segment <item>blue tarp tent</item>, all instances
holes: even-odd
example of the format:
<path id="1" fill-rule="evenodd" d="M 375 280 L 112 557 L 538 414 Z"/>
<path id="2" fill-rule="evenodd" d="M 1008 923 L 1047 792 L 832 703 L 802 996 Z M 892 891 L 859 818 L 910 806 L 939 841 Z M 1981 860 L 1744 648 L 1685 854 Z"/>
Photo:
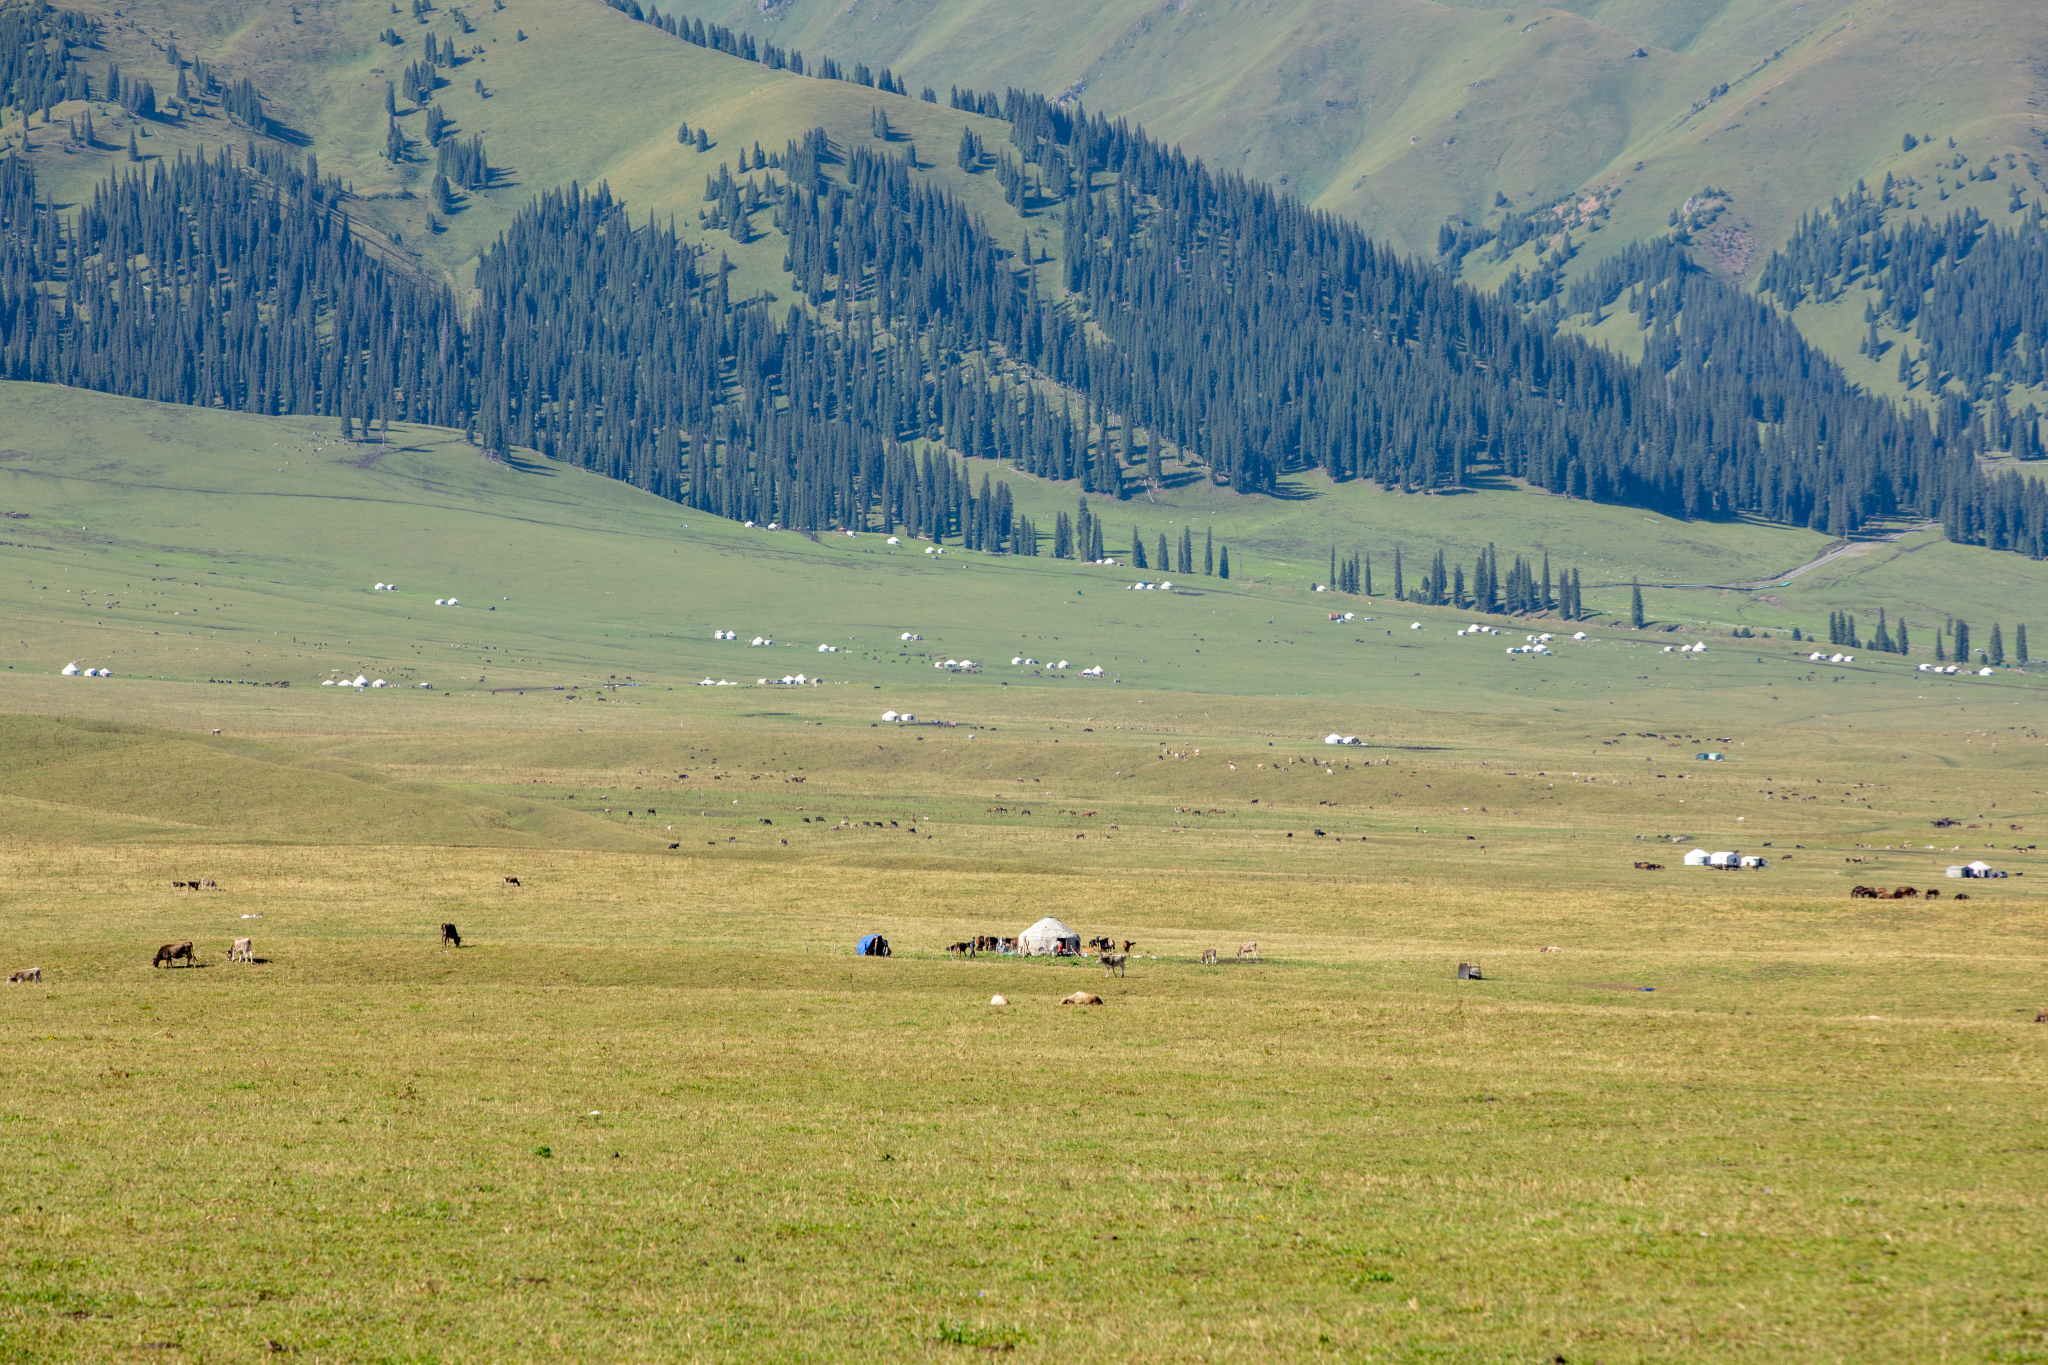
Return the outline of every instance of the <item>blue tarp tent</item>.
<path id="1" fill-rule="evenodd" d="M 857 954 L 865 956 L 871 955 L 888 956 L 890 951 L 887 941 L 878 934 L 871 934 L 859 939 Z"/>

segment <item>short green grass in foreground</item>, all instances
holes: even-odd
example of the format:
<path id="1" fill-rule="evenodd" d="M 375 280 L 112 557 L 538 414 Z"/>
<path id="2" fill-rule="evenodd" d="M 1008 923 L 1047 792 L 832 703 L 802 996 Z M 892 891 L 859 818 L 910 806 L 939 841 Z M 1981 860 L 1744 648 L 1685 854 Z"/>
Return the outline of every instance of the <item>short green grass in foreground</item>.
<path id="1" fill-rule="evenodd" d="M 435 432 L 388 452 L 334 447 L 316 428 L 15 388 L 1 486 L 0 602 L 10 624 L 0 697 L 0 969 L 41 966 L 42 984 L 0 988 L 0 1360 L 373 1360 L 970 1359 L 1009 1346 L 1017 1359 L 1752 1361 L 2048 1358 L 2048 1290 L 2027 1251 L 2043 1216 L 2041 914 L 2044 692 L 2027 673 L 1937 682 L 1890 658 L 1820 668 L 1781 642 L 1711 640 L 1702 657 L 1611 627 L 1547 660 L 1453 633 L 1449 611 L 1334 624 L 1309 566 L 1187 596 L 1116 592 L 1126 573 L 743 531 L 557 466 L 489 466 Z M 1013 934 L 1043 914 L 1139 944 L 1126 978 L 1082 965 L 945 956 L 967 934 Z M 2026 561 L 1941 546 L 1827 565 L 1837 593 L 1873 569 L 2029 582 Z M 1120 683 L 1010 668 L 988 645 L 1112 661 Z M 1726 875 L 1677 867 L 1692 845 L 1768 852 L 1769 871 Z M 801 668 L 829 673 L 828 687 L 693 688 L 703 669 L 742 679 Z M 363 666 L 436 688 L 342 694 L 317 679 Z M 1850 900 L 1854 883 L 1941 887 L 1942 900 Z M 1965 885 L 1941 869 L 1977 855 L 2025 876 Z M 709 641 L 712 626 L 771 630 L 796 651 Z M 153 971 L 155 945 L 190 938 L 205 966 Z M 939 650 L 996 661 L 978 676 L 932 670 Z M 58 677 L 69 657 L 115 665 L 114 679 Z M 879 929 L 897 956 L 853 958 L 856 937 Z M 883 726 L 885 705 L 955 725 Z M 1102 1009 L 1057 1006 L 1075 988 L 1100 991 Z M 244 933 L 261 962 L 225 962 Z"/>

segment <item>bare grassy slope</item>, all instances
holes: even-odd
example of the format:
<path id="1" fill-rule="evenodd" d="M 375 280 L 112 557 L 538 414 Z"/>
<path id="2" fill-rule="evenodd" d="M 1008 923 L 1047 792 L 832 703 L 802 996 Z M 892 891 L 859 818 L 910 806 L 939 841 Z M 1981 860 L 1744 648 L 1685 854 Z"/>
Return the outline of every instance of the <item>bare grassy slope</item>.
<path id="1" fill-rule="evenodd" d="M 2031 55 L 2048 39 L 2048 12 L 2023 0 L 1972 0 L 1931 10 L 1850 0 L 1796 6 L 1759 0 L 1616 1 L 1533 8 L 1380 0 L 1361 5 L 1315 0 L 1216 0 L 1169 6 L 1114 0 L 1076 19 L 1069 7 L 984 0 L 941 6 L 929 0 L 883 0 L 855 7 L 805 0 L 769 7 L 725 0 L 704 9 L 785 43 L 891 64 L 915 82 L 1080 91 L 1092 109 L 1128 114 L 1222 167 L 1286 182 L 1306 196 L 1418 251 L 1433 250 L 1435 226 L 1449 216 L 1480 217 L 1500 191 L 1518 204 L 1548 201 L 1594 183 L 1624 186 L 1610 242 L 1661 230 L 1668 211 L 1705 184 L 1733 190 L 1752 233 L 1768 250 L 1801 212 L 1862 177 L 1882 176 L 1909 131 L 1955 137 L 1987 149 L 2036 149 L 2027 118 L 2043 80 Z M 1723 82 L 1732 89 L 1696 114 L 1692 108 Z"/>

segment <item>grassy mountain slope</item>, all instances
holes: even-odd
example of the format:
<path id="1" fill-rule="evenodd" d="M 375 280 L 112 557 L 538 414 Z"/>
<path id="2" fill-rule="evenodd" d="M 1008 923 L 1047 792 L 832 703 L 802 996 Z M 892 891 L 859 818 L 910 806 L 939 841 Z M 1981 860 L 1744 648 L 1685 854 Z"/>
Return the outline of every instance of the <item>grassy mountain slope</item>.
<path id="1" fill-rule="evenodd" d="M 1931 133 L 1998 150 L 2035 148 L 2027 117 L 2043 81 L 2031 55 L 2048 35 L 2048 12 L 2023 0 L 1971 0 L 1932 12 L 1863 0 L 1797 5 L 1760 0 L 1597 0 L 1556 8 L 1450 5 L 1417 0 L 1149 3 L 1115 0 L 1076 18 L 1070 7 L 986 0 L 940 6 L 929 0 L 881 0 L 858 6 L 803 0 L 768 6 L 722 0 L 703 11 L 786 44 L 890 65 L 910 81 L 1078 91 L 1094 110 L 1129 114 L 1218 164 L 1277 181 L 1418 251 L 1433 250 L 1435 226 L 1447 217 L 1479 218 L 1501 193 L 1519 205 L 1548 202 L 1592 185 L 1618 185 L 1610 241 L 1661 230 L 1668 212 L 1707 183 L 1733 191 L 1747 231 L 1768 251 L 1803 211 L 1857 180 L 1894 168 L 1904 132 Z M 1694 111 L 1723 82 L 1730 91 Z"/>
<path id="2" fill-rule="evenodd" d="M 790 138 L 822 125 L 838 144 L 872 139 L 871 109 L 886 109 L 899 153 L 914 141 L 921 166 L 980 211 L 1017 221 L 991 178 L 959 172 L 952 155 L 964 123 L 997 143 L 1007 136 L 1005 125 L 845 82 L 798 77 L 681 42 L 593 0 L 515 0 L 496 12 L 480 4 L 465 12 L 474 33 L 465 34 L 447 7 L 431 11 L 423 25 L 375 0 L 337 0 L 294 7 L 280 0 L 224 6 L 190 0 L 151 0 L 141 5 L 100 5 L 107 56 L 166 90 L 176 82 L 161 48 L 175 40 L 183 57 L 215 62 L 227 78 L 248 74 L 271 100 L 270 112 L 323 169 L 353 186 L 359 216 L 425 264 L 460 280 L 477 255 L 535 195 L 570 184 L 606 182 L 640 214 L 674 219 L 713 255 L 724 250 L 741 268 L 735 296 L 778 287 L 780 239 L 741 245 L 723 231 L 698 231 L 705 179 L 752 149 L 780 152 Z M 498 177 L 430 234 L 427 221 L 436 154 L 424 141 L 424 114 L 400 98 L 398 123 L 412 144 L 404 164 L 386 160 L 385 91 L 421 53 L 428 33 L 468 54 L 435 92 L 458 140 L 481 134 Z M 44 130 L 38 113 L 30 132 L 38 172 L 59 202 L 84 197 L 110 170 L 125 164 L 128 131 L 139 128 L 145 158 L 247 142 L 247 130 L 223 116 L 140 120 L 100 100 L 91 104 L 99 148 L 85 148 Z M 704 153 L 677 143 L 678 126 L 707 129 L 713 145 Z M 76 100 L 56 106 L 58 125 L 89 108 Z M 377 37 L 388 26 L 405 39 L 394 48 Z"/>
<path id="3" fill-rule="evenodd" d="M 0 605 L 15 623 L 0 653 L 15 709 L 55 712 L 118 692 L 123 721 L 190 729 L 233 707 L 245 733 L 289 729 L 311 707 L 332 727 L 337 707 L 374 730 L 381 708 L 499 706 L 514 729 L 522 707 L 563 705 L 554 687 L 686 686 L 707 675 L 740 683 L 802 671 L 860 687 L 957 689 L 1113 686 L 1007 664 L 1012 655 L 1103 665 L 1125 684 L 1194 692 L 1325 696 L 1412 706 L 1424 677 L 1436 705 L 1521 709 L 1551 694 L 1597 696 L 1670 664 L 1657 645 L 1612 625 L 1628 611 L 1628 581 L 1729 584 L 1781 574 L 1825 548 L 1821 536 L 1771 527 L 1693 523 L 1507 489 L 1436 499 L 1301 482 L 1287 499 L 1243 499 L 1198 485 L 1161 503 L 1096 504 L 1119 557 L 1133 521 L 1149 542 L 1190 522 L 1231 547 L 1236 577 L 1182 579 L 1193 595 L 1125 592 L 1127 583 L 1177 574 L 886 545 L 881 535 L 821 538 L 745 529 L 560 464 L 487 462 L 451 432 L 405 427 L 391 449 L 338 443 L 331 420 L 248 417 L 20 384 L 0 387 L 14 448 L 0 454 L 0 557 Z M 1911 616 L 1923 659 L 1944 613 L 1971 618 L 1979 633 L 2048 597 L 2048 565 L 1921 538 L 1864 547 L 1780 588 L 1649 590 L 1651 616 L 1713 635 L 1732 625 L 1819 630 L 1834 608 Z M 1373 553 L 1377 589 L 1385 594 L 1399 543 L 1411 587 L 1437 548 L 1465 562 L 1486 542 L 1583 567 L 1589 605 L 1609 614 L 1594 644 L 1544 662 L 1505 657 L 1500 638 L 1455 639 L 1462 614 L 1316 592 L 1331 541 Z M 1766 675 L 1726 651 L 1689 666 L 1693 686 L 1739 695 Z M 1786 641 L 1742 641 L 1774 677 L 1807 666 Z M 137 689 L 145 679 L 224 680 L 195 714 L 191 697 Z M 1888 689 L 1925 689 L 1906 661 L 1877 660 L 1868 675 Z M 1023 481 L 1026 511 L 1073 507 L 1071 492 Z M 361 694 L 317 685 L 361 672 L 400 686 Z M 954 677 L 930 666 L 949 656 L 990 664 L 984 674 Z M 72 663 L 113 668 L 113 680 L 56 677 Z M 291 688 L 253 689 L 241 681 L 291 681 Z M 1378 623 L 1329 621 L 1345 610 Z M 543 688 L 521 699 L 497 688 Z"/>

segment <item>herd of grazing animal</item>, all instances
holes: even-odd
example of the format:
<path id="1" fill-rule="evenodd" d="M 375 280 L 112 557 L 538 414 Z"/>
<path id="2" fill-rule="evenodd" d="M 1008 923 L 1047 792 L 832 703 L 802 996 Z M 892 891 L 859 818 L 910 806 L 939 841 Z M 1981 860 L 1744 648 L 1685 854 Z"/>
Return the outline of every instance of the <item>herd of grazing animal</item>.
<path id="1" fill-rule="evenodd" d="M 1851 888 L 1850 898 L 1892 899 L 1915 898 L 1921 897 L 1923 893 L 1914 887 L 1904 886 L 1894 889 L 1864 886 L 1859 885 Z M 1940 898 L 1941 893 L 1938 889 L 1930 888 L 1924 894 L 1928 899 Z"/>

